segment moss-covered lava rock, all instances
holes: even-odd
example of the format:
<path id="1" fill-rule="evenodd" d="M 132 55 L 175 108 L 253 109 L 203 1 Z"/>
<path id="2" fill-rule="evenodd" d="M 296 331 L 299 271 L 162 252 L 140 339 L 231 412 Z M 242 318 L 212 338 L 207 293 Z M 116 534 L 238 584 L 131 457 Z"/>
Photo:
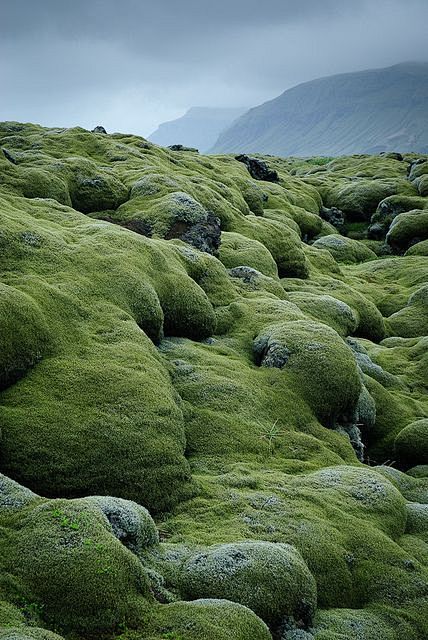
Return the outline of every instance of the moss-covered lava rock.
<path id="1" fill-rule="evenodd" d="M 428 297 L 426 156 L 413 154 L 322 158 L 254 158 L 276 181 L 256 179 L 232 156 L 160 148 L 136 135 L 0 122 L 0 640 L 315 640 L 402 640 L 424 640 L 428 637 L 427 464 Z"/>

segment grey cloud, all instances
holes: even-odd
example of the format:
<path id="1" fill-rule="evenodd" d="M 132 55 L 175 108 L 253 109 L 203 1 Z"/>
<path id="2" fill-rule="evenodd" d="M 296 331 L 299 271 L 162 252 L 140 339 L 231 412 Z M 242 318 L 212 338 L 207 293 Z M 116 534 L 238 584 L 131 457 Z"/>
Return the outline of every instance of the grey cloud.
<path id="1" fill-rule="evenodd" d="M 424 0 L 359 0 L 216 0 L 178 0 L 150 2 L 138 0 L 17 0 L 7 3 L 0 1 L 0 80 L 2 91 L 0 118 L 38 121 L 44 124 L 91 127 L 101 121 L 110 130 L 132 130 L 147 135 L 161 121 L 179 116 L 191 105 L 252 106 L 277 95 L 294 84 L 323 75 L 391 64 L 410 59 L 428 59 L 425 31 L 428 15 L 428 3 Z"/>

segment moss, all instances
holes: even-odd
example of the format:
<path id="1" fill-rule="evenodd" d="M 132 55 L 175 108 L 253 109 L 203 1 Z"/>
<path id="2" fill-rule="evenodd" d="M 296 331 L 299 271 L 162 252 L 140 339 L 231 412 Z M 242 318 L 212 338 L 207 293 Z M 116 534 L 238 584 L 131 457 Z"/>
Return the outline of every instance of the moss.
<path id="1" fill-rule="evenodd" d="M 299 622 L 309 623 L 316 608 L 316 583 L 297 550 L 288 545 L 276 545 L 265 542 L 245 542 L 217 546 L 202 551 L 189 558 L 182 567 L 180 577 L 180 587 L 183 594 L 187 599 L 202 598 L 225 598 L 249 607 L 260 617 L 270 623 L 277 623 L 285 616 L 292 616 Z"/>
<path id="2" fill-rule="evenodd" d="M 428 238 L 428 214 L 422 210 L 413 210 L 408 212 L 397 215 L 394 219 L 387 234 L 386 239 L 387 243 L 396 251 L 405 251 L 410 245 L 415 244 Z"/>
<path id="3" fill-rule="evenodd" d="M 400 185 L 393 181 L 371 181 L 363 178 L 346 184 L 341 184 L 329 191 L 325 199 L 325 204 L 329 207 L 334 206 L 343 211 L 349 220 L 369 220 L 371 216 L 375 211 L 379 203 L 387 197 L 396 194 L 398 189 L 402 190 L 406 189 L 409 195 L 412 195 L 412 189 L 405 187 L 404 179 Z"/>
<path id="4" fill-rule="evenodd" d="M 150 229 L 152 234 L 158 237 L 174 237 L 174 229 L 180 225 L 193 225 L 207 220 L 207 213 L 204 207 L 191 196 L 183 192 L 177 191 L 165 195 L 155 199 L 154 202 L 149 199 L 147 203 L 146 197 L 134 198 L 119 208 L 115 215 L 118 220 L 126 220 L 134 217 L 145 221 Z"/>
<path id="5" fill-rule="evenodd" d="M 385 235 L 393 219 L 399 214 L 417 209 L 425 209 L 428 205 L 428 201 L 425 199 L 418 196 L 413 196 L 398 194 L 386 198 L 380 202 L 375 212 L 371 218 L 371 224 L 379 223 L 383 231 L 383 235 Z"/>
<path id="6" fill-rule="evenodd" d="M 120 206 L 128 198 L 128 190 L 124 185 L 117 177 L 106 171 L 100 171 L 93 162 L 79 158 L 70 158 L 67 162 L 64 171 L 68 177 L 68 182 L 71 201 L 74 208 L 83 213 L 91 213 L 97 211 L 112 210 Z"/>
<path id="7" fill-rule="evenodd" d="M 265 246 L 260 242 L 243 236 L 237 233 L 223 232 L 219 258 L 224 265 L 228 268 L 232 268 L 240 266 L 249 266 L 261 272 L 267 276 L 276 277 L 278 272 L 276 264 L 271 254 Z"/>
<path id="8" fill-rule="evenodd" d="M 422 640 L 427 636 L 426 595 L 428 557 L 425 524 L 428 484 L 418 465 L 417 478 L 386 465 L 410 466 L 396 456 L 395 441 L 402 430 L 428 415 L 426 388 L 428 368 L 425 310 L 426 260 L 416 251 L 389 257 L 382 238 L 395 214 L 426 209 L 427 199 L 418 195 L 420 175 L 408 182 L 406 171 L 413 154 L 401 162 L 385 156 L 345 156 L 320 165 L 296 158 L 268 158 L 280 182 L 253 183 L 244 165 L 227 156 L 205 156 L 162 149 L 130 134 L 101 135 L 80 129 L 49 129 L 16 123 L 1 123 L 0 142 L 12 160 L 0 153 L 1 254 L 3 354 L 15 376 L 6 380 L 0 396 L 0 469 L 30 488 L 26 489 L 4 475 L 0 479 L 0 595 L 9 629 L 64 633 L 69 638 L 257 638 L 282 637 L 299 640 L 375 635 Z M 250 596 L 271 624 L 271 631 L 251 610 L 231 601 L 176 602 L 188 587 L 203 584 L 207 572 L 192 582 L 179 578 L 197 557 L 250 547 L 276 550 L 265 569 L 254 556 L 248 564 L 265 596 L 256 600 L 251 576 L 236 596 Z M 298 619 L 280 618 L 314 579 L 319 597 L 313 626 L 303 628 L 309 610 L 293 611 Z M 324 205 L 336 204 L 343 195 L 348 230 L 355 238 L 345 239 L 319 215 Z M 329 251 L 306 243 L 328 234 L 349 248 L 352 260 L 338 264 Z M 377 240 L 365 240 L 367 223 L 377 207 L 382 232 Z M 290 571 L 282 571 L 273 585 L 280 549 L 293 550 Z M 374 469 L 359 462 L 350 438 L 370 464 L 386 463 Z M 354 352 L 343 339 L 350 334 L 359 337 Z M 371 248 L 378 258 L 354 263 L 368 255 Z M 221 227 L 224 244 L 216 258 Z M 145 506 L 157 517 L 156 528 Z M 33 492 L 56 497 L 51 502 Z M 279 598 L 280 587 L 291 597 Z"/>
<path id="9" fill-rule="evenodd" d="M 0 630 L 5 627 L 12 628 L 22 626 L 25 624 L 25 620 L 24 613 L 11 603 L 1 600 L 0 601 Z"/>
<path id="10" fill-rule="evenodd" d="M 424 478 L 428 477 L 428 464 L 426 465 L 417 465 L 407 470 L 408 475 L 409 475 L 416 478 Z"/>
<path id="11" fill-rule="evenodd" d="M 49 341 L 49 331 L 46 319 L 38 306 L 30 296 L 19 290 L 5 284 L 0 284 L 0 313 L 2 320 L 2 328 L 0 342 L 0 390 L 18 381 L 33 366 L 40 361 L 48 349 Z"/>
<path id="12" fill-rule="evenodd" d="M 277 221 L 248 216 L 234 225 L 233 231 L 252 239 L 259 240 L 269 250 L 277 265 L 280 277 L 296 277 L 305 278 L 308 274 L 308 268 L 304 252 L 303 252 L 298 234 L 292 229 L 285 224 Z"/>
<path id="13" fill-rule="evenodd" d="M 169 638 L 173 640 L 199 640 L 206 638 L 212 640 L 246 640 L 250 638 L 254 640 L 270 640 L 271 636 L 267 627 L 254 613 L 244 606 L 226 600 L 214 599 L 202 599 L 191 602 L 178 602 L 157 608 L 153 617 L 149 622 L 145 634 L 124 634 L 125 640 L 138 640 L 143 637 L 152 640 L 160 640 Z"/>
<path id="14" fill-rule="evenodd" d="M 370 640 L 375 637 L 381 640 L 398 640 L 404 637 L 414 640 L 421 638 L 419 626 L 415 621 L 415 613 L 385 607 L 370 607 L 360 610 L 353 610 L 349 609 L 325 611 L 319 613 L 314 630 L 316 640 L 364 640 Z M 425 606 L 423 600 L 419 606 Z"/>
<path id="15" fill-rule="evenodd" d="M 361 388 L 355 362 L 351 352 L 336 332 L 325 325 L 303 321 L 296 321 L 268 327 L 259 334 L 254 343 L 254 349 L 257 360 L 262 366 L 283 368 L 291 383 L 298 388 L 300 393 L 313 408 L 318 418 L 329 427 L 341 415 L 345 415 L 355 407 Z"/>
<path id="16" fill-rule="evenodd" d="M 353 311 L 356 315 L 358 324 L 354 334 L 376 341 L 381 340 L 385 335 L 385 324 L 382 315 L 371 300 L 356 289 L 342 280 L 326 275 L 317 275 L 307 286 L 296 285 L 292 280 L 283 281 L 284 287 L 287 291 L 293 291 L 298 290 L 318 294 L 322 292 L 335 298 L 347 304 Z"/>
<path id="17" fill-rule="evenodd" d="M 60 204 L 71 205 L 71 201 L 66 181 L 46 170 L 33 168 L 22 168 L 20 172 L 20 177 L 23 181 L 22 192 L 23 196 L 30 198 L 49 198 L 57 200 Z"/>
<path id="18" fill-rule="evenodd" d="M 248 180 L 240 184 L 240 189 L 244 199 L 248 206 L 250 210 L 253 214 L 263 216 L 264 210 L 264 203 L 268 200 L 268 196 L 263 192 L 259 185 L 252 181 Z"/>
<path id="19" fill-rule="evenodd" d="M 322 321 L 336 331 L 342 336 L 347 336 L 351 334 L 356 330 L 358 322 L 356 314 L 346 303 L 331 296 L 297 292 L 289 292 L 288 299 L 295 304 L 306 314 L 316 320 Z"/>
<path id="20" fill-rule="evenodd" d="M 416 243 L 408 248 L 405 254 L 407 256 L 428 256 L 428 239 Z"/>
<path id="21" fill-rule="evenodd" d="M 428 303 L 428 286 L 424 286 L 414 292 L 409 298 L 406 306 L 390 316 L 387 321 L 391 334 L 406 337 L 414 337 L 426 335 L 428 331 L 428 317 L 427 313 Z"/>
<path id="22" fill-rule="evenodd" d="M 424 174 L 414 180 L 414 183 L 417 188 L 420 195 L 424 197 L 428 196 L 428 175 Z"/>
<path id="23" fill-rule="evenodd" d="M 12 627 L 5 629 L 0 629 L 0 636 L 1 640 L 62 640 L 61 636 L 45 629 L 32 627 Z"/>
<path id="24" fill-rule="evenodd" d="M 133 502 L 117 498 L 106 496 L 92 496 L 85 499 L 85 502 L 92 505 L 98 509 L 105 517 L 107 526 L 111 529 L 113 535 L 135 554 L 140 555 L 146 548 L 159 544 L 159 536 L 155 524 L 147 510 L 143 507 Z"/>
<path id="25" fill-rule="evenodd" d="M 376 258 L 376 254 L 367 247 L 358 241 L 336 235 L 327 235 L 315 241 L 313 247 L 322 248 L 328 250 L 333 256 L 337 262 L 352 263 L 364 262 L 368 260 L 372 260 Z"/>
<path id="26" fill-rule="evenodd" d="M 398 459 L 401 463 L 406 465 L 425 464 L 428 462 L 428 419 L 421 419 L 410 424 L 400 431 L 395 439 L 395 449 Z"/>
<path id="27" fill-rule="evenodd" d="M 18 577 L 22 585 L 23 593 L 28 593 L 37 602 L 43 604 L 43 618 L 59 628 L 90 631 L 112 631 L 122 620 L 129 622 L 144 611 L 146 599 L 151 600 L 148 577 L 138 559 L 110 534 L 102 516 L 87 500 L 75 501 L 54 500 L 24 512 L 13 524 L 13 536 L 7 545 L 6 567 Z"/>

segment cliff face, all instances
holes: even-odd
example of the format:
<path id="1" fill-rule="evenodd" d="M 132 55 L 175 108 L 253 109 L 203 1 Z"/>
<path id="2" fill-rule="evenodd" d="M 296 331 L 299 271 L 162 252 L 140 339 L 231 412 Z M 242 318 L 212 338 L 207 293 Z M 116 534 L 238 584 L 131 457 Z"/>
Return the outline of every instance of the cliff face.
<path id="1" fill-rule="evenodd" d="M 387 68 L 327 77 L 302 84 L 286 91 L 277 98 L 250 110 L 223 132 L 211 150 L 215 153 L 244 152 L 255 152 L 279 155 L 306 156 L 319 155 L 334 156 L 359 153 L 376 153 L 396 150 L 428 153 L 428 63 L 406 63 Z"/>
<path id="2" fill-rule="evenodd" d="M 151 134 L 148 139 L 157 144 L 163 146 L 167 146 L 178 144 L 198 148 L 201 152 L 205 152 L 212 147 L 223 130 L 229 127 L 235 119 L 245 113 L 246 109 L 241 108 L 224 108 L 192 107 L 181 118 L 161 124 L 156 131 Z"/>
<path id="3" fill-rule="evenodd" d="M 3 122 L 0 126 L 0 639 L 57 640 L 61 637 L 163 640 L 324 640 L 372 638 L 422 640 L 428 636 L 428 576 L 427 323 L 428 157 L 416 154 L 299 159 L 218 157 L 161 148 L 136 136 Z"/>

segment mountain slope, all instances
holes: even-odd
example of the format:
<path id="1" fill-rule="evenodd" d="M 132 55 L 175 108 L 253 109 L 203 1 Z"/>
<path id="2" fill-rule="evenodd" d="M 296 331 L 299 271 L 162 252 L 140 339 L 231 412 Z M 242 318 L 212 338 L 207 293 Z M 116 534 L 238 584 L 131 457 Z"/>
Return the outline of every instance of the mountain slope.
<path id="1" fill-rule="evenodd" d="M 215 153 L 234 152 L 255 152 L 298 156 L 321 155 L 339 155 L 357 153 L 375 153 L 397 149 L 422 153 L 428 151 L 428 63 L 405 63 L 386 68 L 331 76 L 304 83 L 286 91 L 282 95 L 247 112 L 220 135 L 211 152 Z"/>
<path id="2" fill-rule="evenodd" d="M 162 146 L 168 146 L 174 144 L 182 144 L 186 146 L 196 147 L 202 152 L 207 151 L 215 142 L 223 130 L 231 125 L 235 119 L 245 113 L 246 109 L 242 108 L 224 108 L 192 107 L 180 118 L 161 124 L 156 131 L 151 134 L 148 139 L 153 142 Z"/>

